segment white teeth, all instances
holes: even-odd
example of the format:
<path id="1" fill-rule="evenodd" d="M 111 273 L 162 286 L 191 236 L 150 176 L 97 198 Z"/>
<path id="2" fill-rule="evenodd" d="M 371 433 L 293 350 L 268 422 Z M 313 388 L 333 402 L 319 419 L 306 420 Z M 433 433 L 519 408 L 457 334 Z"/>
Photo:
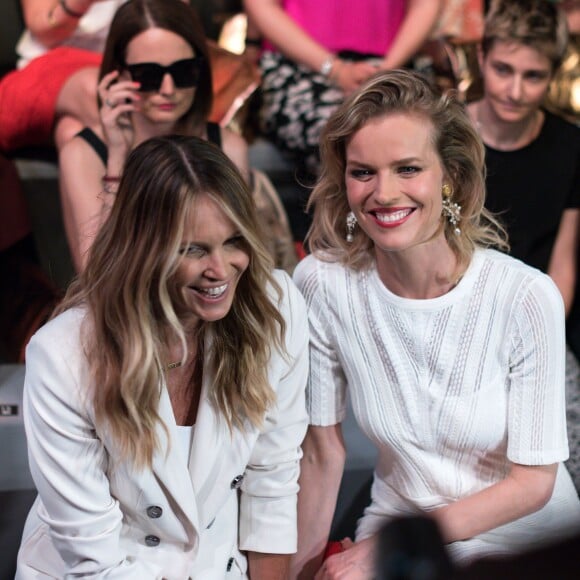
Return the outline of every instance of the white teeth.
<path id="1" fill-rule="evenodd" d="M 206 294 L 211 297 L 214 298 L 218 297 L 225 293 L 226 289 L 227 291 L 228 284 L 224 284 L 224 285 L 217 287 L 204 289 L 200 288 L 198 290 L 202 293 Z"/>
<path id="2" fill-rule="evenodd" d="M 391 213 L 378 213 L 380 212 L 375 213 L 376 218 L 380 221 L 384 223 L 389 223 L 398 221 L 404 218 L 410 214 L 412 210 L 407 208 L 406 210 L 402 210 Z"/>

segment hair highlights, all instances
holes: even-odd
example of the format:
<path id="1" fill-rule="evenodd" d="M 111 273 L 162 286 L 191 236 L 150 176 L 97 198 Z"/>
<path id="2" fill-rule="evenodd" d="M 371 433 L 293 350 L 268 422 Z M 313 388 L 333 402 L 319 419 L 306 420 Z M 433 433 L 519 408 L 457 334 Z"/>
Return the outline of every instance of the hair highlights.
<path id="1" fill-rule="evenodd" d="M 457 237 L 447 220 L 441 222 L 447 241 L 458 259 L 458 268 L 462 268 L 469 262 L 476 245 L 506 247 L 503 231 L 500 226 L 484 207 L 485 188 L 484 147 L 462 104 L 451 94 L 440 96 L 420 74 L 405 70 L 393 70 L 377 74 L 345 101 L 329 120 L 321 136 L 322 174 L 309 199 L 309 207 L 314 207 L 313 223 L 308 235 L 308 240 L 311 250 L 319 253 L 322 258 L 339 261 L 354 268 L 367 267 L 372 261 L 372 241 L 359 229 L 355 229 L 352 244 L 345 241 L 346 216 L 350 210 L 347 199 L 345 182 L 346 148 L 351 137 L 371 120 L 391 114 L 402 113 L 421 117 L 432 125 L 433 143 L 454 193 L 452 200 L 461 206 L 461 235 Z"/>
<path id="2" fill-rule="evenodd" d="M 86 269 L 71 287 L 60 310 L 79 304 L 87 305 L 86 349 L 95 388 L 91 393 L 97 425 L 108 428 L 125 457 L 134 458 L 137 466 L 149 465 L 157 445 L 154 428 L 160 420 L 157 410 L 167 362 L 169 344 L 178 341 L 185 347 L 186 305 L 174 277 L 182 257 L 180 249 L 189 212 L 195 211 L 195 200 L 202 194 L 211 195 L 243 235 L 250 261 L 238 284 L 232 307 L 224 319 L 198 326 L 197 344 L 202 345 L 209 333 L 212 348 L 199 363 L 213 375 L 211 399 L 231 429 L 244 427 L 247 421 L 258 427 L 275 397 L 266 376 L 271 347 L 281 349 L 285 323 L 270 292 L 281 293 L 271 274 L 271 259 L 260 237 L 251 195 L 243 178 L 232 163 L 219 148 L 199 138 L 173 136 L 152 139 L 141 144 L 130 154 L 111 213 L 92 245 Z"/>

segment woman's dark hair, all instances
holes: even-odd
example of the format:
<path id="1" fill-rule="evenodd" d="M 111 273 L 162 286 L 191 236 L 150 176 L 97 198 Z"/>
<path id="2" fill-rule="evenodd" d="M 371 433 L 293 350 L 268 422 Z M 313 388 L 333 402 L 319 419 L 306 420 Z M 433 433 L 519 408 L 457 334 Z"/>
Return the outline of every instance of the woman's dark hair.
<path id="1" fill-rule="evenodd" d="M 192 48 L 197 56 L 202 56 L 200 79 L 195 91 L 195 96 L 190 108 L 183 118 L 182 125 L 186 131 L 191 130 L 195 131 L 204 126 L 209 116 L 212 105 L 212 79 L 206 39 L 202 24 L 195 10 L 188 4 L 180 0 L 130 0 L 119 7 L 113 19 L 107 39 L 99 75 L 100 79 L 113 70 L 123 71 L 125 64 L 125 59 L 128 45 L 137 35 L 151 28 L 160 28 L 175 33 L 184 39 Z"/>

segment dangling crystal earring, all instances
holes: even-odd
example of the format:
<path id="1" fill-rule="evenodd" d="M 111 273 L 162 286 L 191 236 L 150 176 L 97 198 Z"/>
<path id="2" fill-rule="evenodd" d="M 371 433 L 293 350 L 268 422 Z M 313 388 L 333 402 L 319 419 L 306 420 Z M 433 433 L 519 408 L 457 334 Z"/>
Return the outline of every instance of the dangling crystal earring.
<path id="1" fill-rule="evenodd" d="M 442 189 L 443 200 L 442 203 L 442 215 L 445 216 L 453 228 L 454 233 L 457 235 L 461 235 L 461 230 L 458 226 L 458 224 L 461 220 L 461 206 L 451 200 L 451 197 L 453 192 L 451 188 L 448 184 L 443 184 Z"/>
<path id="2" fill-rule="evenodd" d="M 346 219 L 346 239 L 347 243 L 352 243 L 354 238 L 353 236 L 355 227 L 357 223 L 357 219 L 352 211 L 347 214 Z"/>

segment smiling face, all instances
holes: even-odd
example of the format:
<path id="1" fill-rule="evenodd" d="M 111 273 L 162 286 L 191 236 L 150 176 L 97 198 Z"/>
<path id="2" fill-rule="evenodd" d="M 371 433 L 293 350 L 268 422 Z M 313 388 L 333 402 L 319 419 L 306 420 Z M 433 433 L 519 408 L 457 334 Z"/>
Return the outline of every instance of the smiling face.
<path id="1" fill-rule="evenodd" d="M 444 240 L 441 215 L 442 207 L 442 186 L 444 182 L 444 171 L 432 141 L 433 125 L 421 116 L 396 113 L 371 120 L 355 134 L 347 145 L 345 179 L 348 202 L 357 219 L 359 225 L 373 242 L 378 261 L 385 252 L 402 252 L 420 246 L 427 247 L 435 241 L 434 235 L 440 243 Z"/>
<path id="2" fill-rule="evenodd" d="M 149 28 L 133 38 L 127 46 L 125 61 L 127 65 L 131 65 L 154 62 L 164 66 L 168 66 L 178 61 L 191 58 L 195 55 L 194 51 L 185 39 L 173 32 L 160 28 Z M 171 74 L 164 74 L 159 91 L 141 92 L 140 111 L 151 123 L 175 123 L 189 110 L 193 102 L 195 94 L 195 88 L 177 88 Z"/>
<path id="3" fill-rule="evenodd" d="M 217 203 L 208 194 L 201 194 L 196 198 L 195 205 L 184 230 L 184 235 L 181 248 L 182 258 L 178 267 L 176 278 L 185 298 L 186 304 L 190 307 L 195 320 L 209 322 L 219 320 L 225 317 L 231 309 L 239 280 L 248 267 L 250 259 L 244 240 L 234 223 L 229 219 Z"/>
<path id="4" fill-rule="evenodd" d="M 552 74 L 552 68 L 549 58 L 534 48 L 515 42 L 509 42 L 497 40 L 492 45 L 486 55 L 481 58 L 480 64 L 484 82 L 484 100 L 497 119 L 504 122 L 520 122 L 530 118 L 541 105 L 547 93 Z"/>

